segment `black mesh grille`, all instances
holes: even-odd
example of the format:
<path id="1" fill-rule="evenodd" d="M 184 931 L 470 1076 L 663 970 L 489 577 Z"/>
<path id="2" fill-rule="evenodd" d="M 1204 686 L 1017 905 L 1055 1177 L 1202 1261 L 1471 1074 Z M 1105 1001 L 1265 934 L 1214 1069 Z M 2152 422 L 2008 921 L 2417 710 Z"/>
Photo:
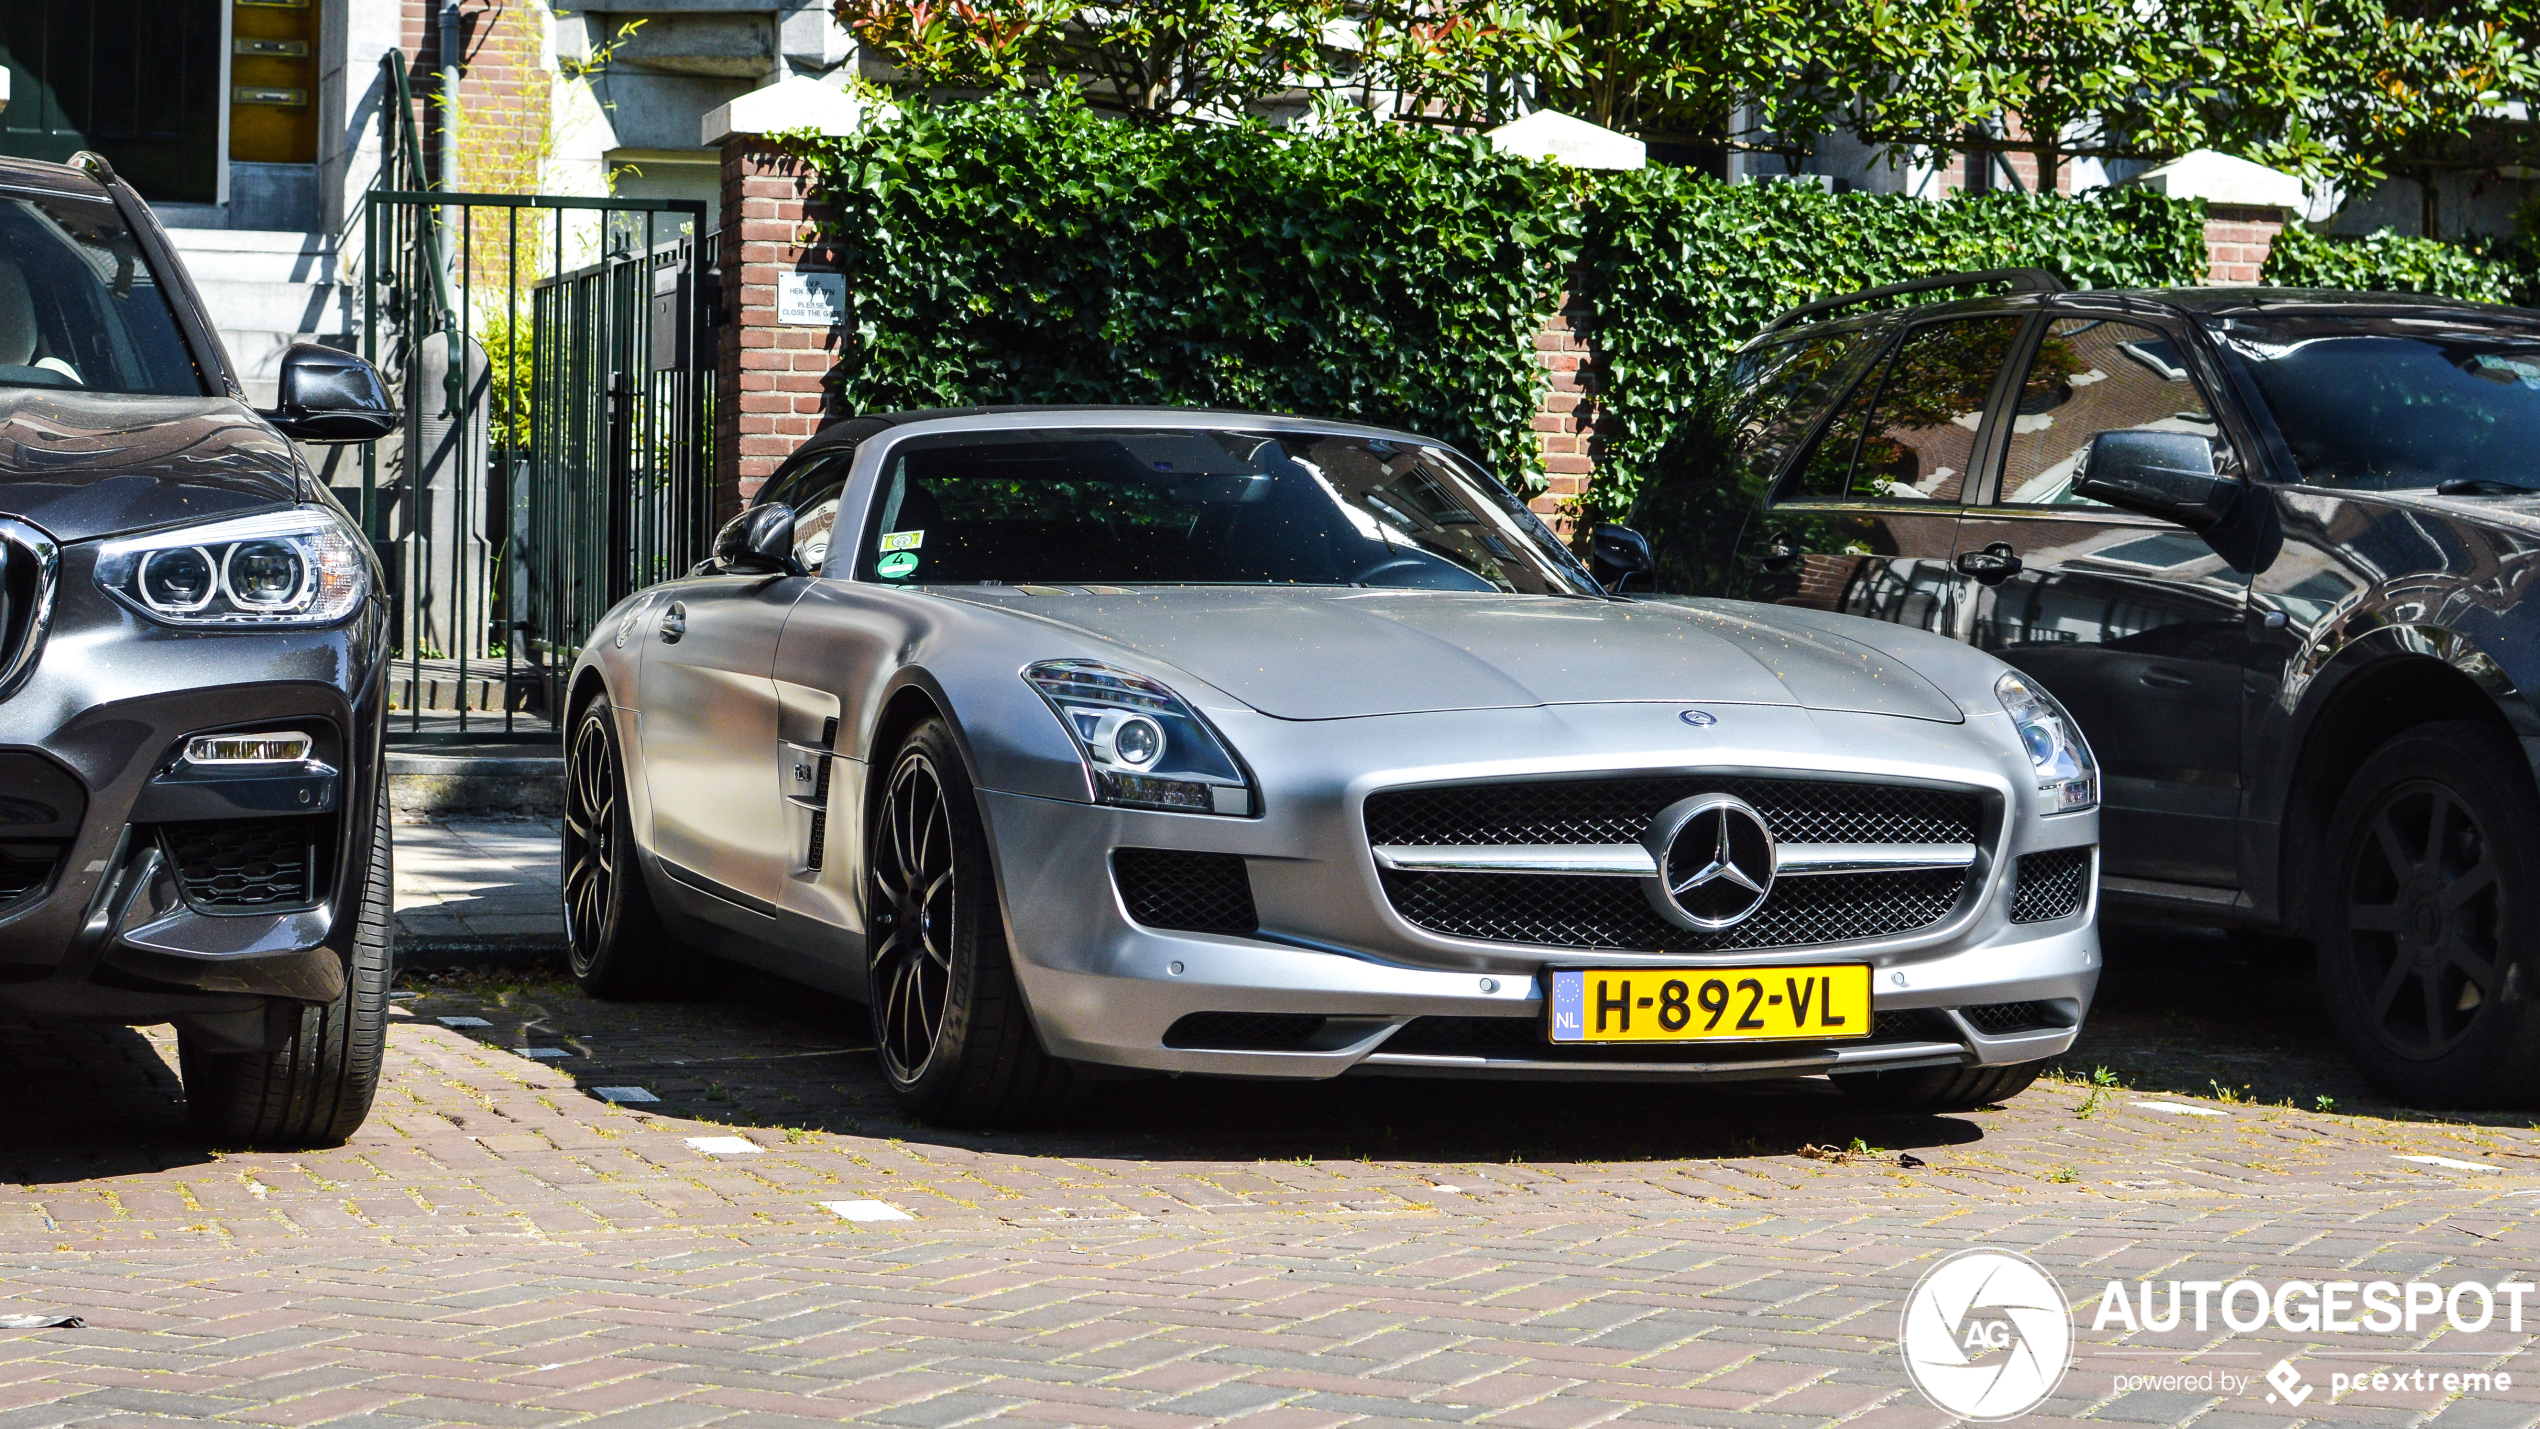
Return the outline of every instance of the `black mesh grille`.
<path id="1" fill-rule="evenodd" d="M 1981 805 L 1975 793 L 1838 781 L 1683 776 L 1551 781 L 1388 790 L 1368 796 L 1364 817 L 1373 844 L 1613 844 L 1638 842 L 1659 810 L 1701 792 L 1726 792 L 1744 800 L 1761 813 L 1778 842 L 1976 843 Z"/>
<path id="2" fill-rule="evenodd" d="M 2023 855 L 2018 859 L 2011 915 L 2012 923 L 2034 923 L 2059 919 L 2076 913 L 2085 903 L 2093 850 L 2085 847 Z"/>
<path id="3" fill-rule="evenodd" d="M 1256 930 L 1257 918 L 1244 859 L 1234 855 L 1167 850 L 1122 848 L 1113 852 L 1114 875 L 1125 907 L 1134 922 L 1160 929 L 1242 934 Z"/>
<path id="4" fill-rule="evenodd" d="M 2036 1002 L 2012 1002 L 1972 1006 L 1960 1009 L 1960 1014 L 1979 1031 L 1989 1035 L 2001 1035 L 2061 1025 L 2047 1004 Z"/>
<path id="5" fill-rule="evenodd" d="M 1406 920 L 1434 932 L 1455 937 L 1546 946 L 1646 950 L 1712 950 L 1794 946 L 1893 935 L 1936 923 L 1950 914 L 1969 875 L 1958 870 L 1808 876 L 1777 879 L 1762 909 L 1731 929 L 1705 933 L 1681 929 L 1652 910 L 1637 880 L 1615 877 L 1385 871 L 1381 874 L 1389 899 Z"/>
<path id="6" fill-rule="evenodd" d="M 1661 1046 L 1618 1044 L 1555 1044 L 1544 1037 L 1541 1020 L 1535 1018 L 1428 1016 L 1414 1018 L 1380 1046 L 1380 1052 L 1493 1057 L 1559 1061 L 1711 1061 L 1788 1056 L 1819 1045 L 1803 1041 L 1678 1043 Z M 1943 1016 L 1927 1010 L 1875 1012 L 1871 1040 L 1964 1042 Z"/>
<path id="7" fill-rule="evenodd" d="M 187 902 L 201 908 L 244 909 L 291 906 L 316 900 L 318 859 L 332 819 L 324 816 L 254 820 L 234 820 L 166 825 L 162 831 L 163 846 Z"/>
<path id="8" fill-rule="evenodd" d="M 21 849 L 0 849 L 0 910 L 39 893 L 48 884 L 56 859 L 48 851 Z"/>
<path id="9" fill-rule="evenodd" d="M 827 815 L 825 810 L 815 810 L 811 818 L 806 849 L 805 866 L 808 871 L 818 871 L 823 868 L 825 848 L 825 828 Z"/>
<path id="10" fill-rule="evenodd" d="M 1321 1029 L 1326 1019 L 1320 1015 L 1225 1012 L 1205 1012 L 1185 1015 L 1169 1028 L 1163 1041 L 1167 1047 L 1206 1049 L 1268 1049 L 1293 1047 L 1306 1041 Z"/>

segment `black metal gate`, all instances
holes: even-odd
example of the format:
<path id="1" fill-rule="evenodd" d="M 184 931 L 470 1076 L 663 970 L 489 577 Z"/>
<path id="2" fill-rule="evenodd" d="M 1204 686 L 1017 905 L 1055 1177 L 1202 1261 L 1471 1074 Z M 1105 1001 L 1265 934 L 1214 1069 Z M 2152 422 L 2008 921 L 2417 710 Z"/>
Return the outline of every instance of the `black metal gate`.
<path id="1" fill-rule="evenodd" d="M 395 595 L 398 668 L 392 679 L 392 737 L 410 742 L 552 737 L 561 714 L 562 682 L 597 616 L 628 591 L 686 570 L 705 550 L 712 465 L 713 330 L 705 306 L 713 241 L 701 201 L 454 193 L 431 190 L 421 171 L 401 56 L 388 55 L 395 104 L 379 182 L 365 198 L 363 354 L 381 367 L 406 413 L 400 433 L 364 452 L 360 513 Z"/>

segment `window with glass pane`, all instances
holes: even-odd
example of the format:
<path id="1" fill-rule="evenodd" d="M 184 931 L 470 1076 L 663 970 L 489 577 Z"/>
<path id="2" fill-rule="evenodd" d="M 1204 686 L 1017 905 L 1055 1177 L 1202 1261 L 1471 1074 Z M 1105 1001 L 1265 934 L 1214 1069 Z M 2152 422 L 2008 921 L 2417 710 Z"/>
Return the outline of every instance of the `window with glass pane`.
<path id="1" fill-rule="evenodd" d="M 2220 430 L 2171 338 L 2155 329 L 2124 322 L 2084 318 L 2058 320 L 2049 327 L 2025 378 L 2016 411 L 1999 501 L 2007 505 L 2100 505 L 2071 493 L 2072 482 L 2094 437 L 2103 432 L 2132 430 L 2188 432 L 2216 439 Z"/>
<path id="2" fill-rule="evenodd" d="M 2016 314 L 1929 323 L 1911 330 L 1899 351 L 1864 427 L 1849 486 L 1852 500 L 1926 500 L 1950 505 L 1961 502 L 1985 406 L 2024 320 Z"/>
<path id="3" fill-rule="evenodd" d="M 1800 465 L 1787 492 L 1780 498 L 1785 501 L 1839 501 L 1845 499 L 1854 456 L 1857 451 L 1864 418 L 1884 379 L 1888 367 L 1882 363 L 1857 384 Z"/>

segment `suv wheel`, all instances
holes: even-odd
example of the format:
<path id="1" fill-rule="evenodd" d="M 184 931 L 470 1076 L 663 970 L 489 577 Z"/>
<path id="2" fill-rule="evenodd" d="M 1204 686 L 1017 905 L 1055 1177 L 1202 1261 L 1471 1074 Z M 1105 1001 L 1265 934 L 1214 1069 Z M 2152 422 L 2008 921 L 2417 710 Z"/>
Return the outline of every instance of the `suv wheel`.
<path id="1" fill-rule="evenodd" d="M 1940 1067 L 1834 1075 L 1831 1080 L 1848 1098 L 1888 1112 L 1951 1113 L 1971 1111 L 2012 1098 L 2032 1084 L 2044 1067 L 2043 1061 L 1995 1066 Z"/>
<path id="2" fill-rule="evenodd" d="M 585 994 L 604 999 L 674 997 L 697 990 L 704 981 L 704 958 L 680 944 L 665 927 L 646 885 L 636 853 L 613 707 L 605 695 L 586 702 L 574 721 L 568 749 L 566 803 L 561 852 L 563 906 L 571 971 Z"/>
<path id="3" fill-rule="evenodd" d="M 377 797 L 373 849 L 344 988 L 332 1003 L 300 1007 L 288 1040 L 277 1050 L 250 1052 L 216 1051 L 179 1029 L 180 1070 L 188 1120 L 216 1143 L 280 1150 L 339 1145 L 361 1126 L 372 1103 L 381 1071 L 392 969 L 389 921 L 392 880 L 388 802 L 383 789 Z"/>
<path id="4" fill-rule="evenodd" d="M 2526 1101 L 2540 1066 L 2540 1020 L 2531 954 L 2540 913 L 2540 798 L 2516 739 L 2483 722 L 2451 721 L 2414 729 L 2388 742 L 2365 762 L 2340 799 L 2328 833 L 2318 945 L 2321 987 L 2334 1027 L 2358 1067 L 2385 1094 L 2407 1103 L 2464 1107 Z"/>
<path id="5" fill-rule="evenodd" d="M 972 1127 L 1029 1120 L 1050 1108 L 1067 1082 L 1067 1068 L 1043 1051 L 1013 972 L 972 786 L 948 726 L 931 718 L 913 729 L 890 762 L 869 846 L 869 994 L 877 1052 L 890 1089 L 907 1110 L 934 1124 Z"/>

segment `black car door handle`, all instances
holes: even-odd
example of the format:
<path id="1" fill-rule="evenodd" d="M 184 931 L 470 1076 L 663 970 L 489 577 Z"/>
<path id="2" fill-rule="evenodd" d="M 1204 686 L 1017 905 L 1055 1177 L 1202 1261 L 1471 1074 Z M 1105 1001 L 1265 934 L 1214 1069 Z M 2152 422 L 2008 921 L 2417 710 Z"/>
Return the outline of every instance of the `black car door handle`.
<path id="1" fill-rule="evenodd" d="M 659 638 L 665 643 L 677 643 L 686 631 L 686 615 L 684 603 L 673 603 L 668 609 L 659 629 Z"/>
<path id="2" fill-rule="evenodd" d="M 2023 565 L 2008 542 L 1994 542 L 1979 550 L 1958 553 L 1953 561 L 1955 569 L 1987 586 L 1997 585 L 2022 571 Z"/>

